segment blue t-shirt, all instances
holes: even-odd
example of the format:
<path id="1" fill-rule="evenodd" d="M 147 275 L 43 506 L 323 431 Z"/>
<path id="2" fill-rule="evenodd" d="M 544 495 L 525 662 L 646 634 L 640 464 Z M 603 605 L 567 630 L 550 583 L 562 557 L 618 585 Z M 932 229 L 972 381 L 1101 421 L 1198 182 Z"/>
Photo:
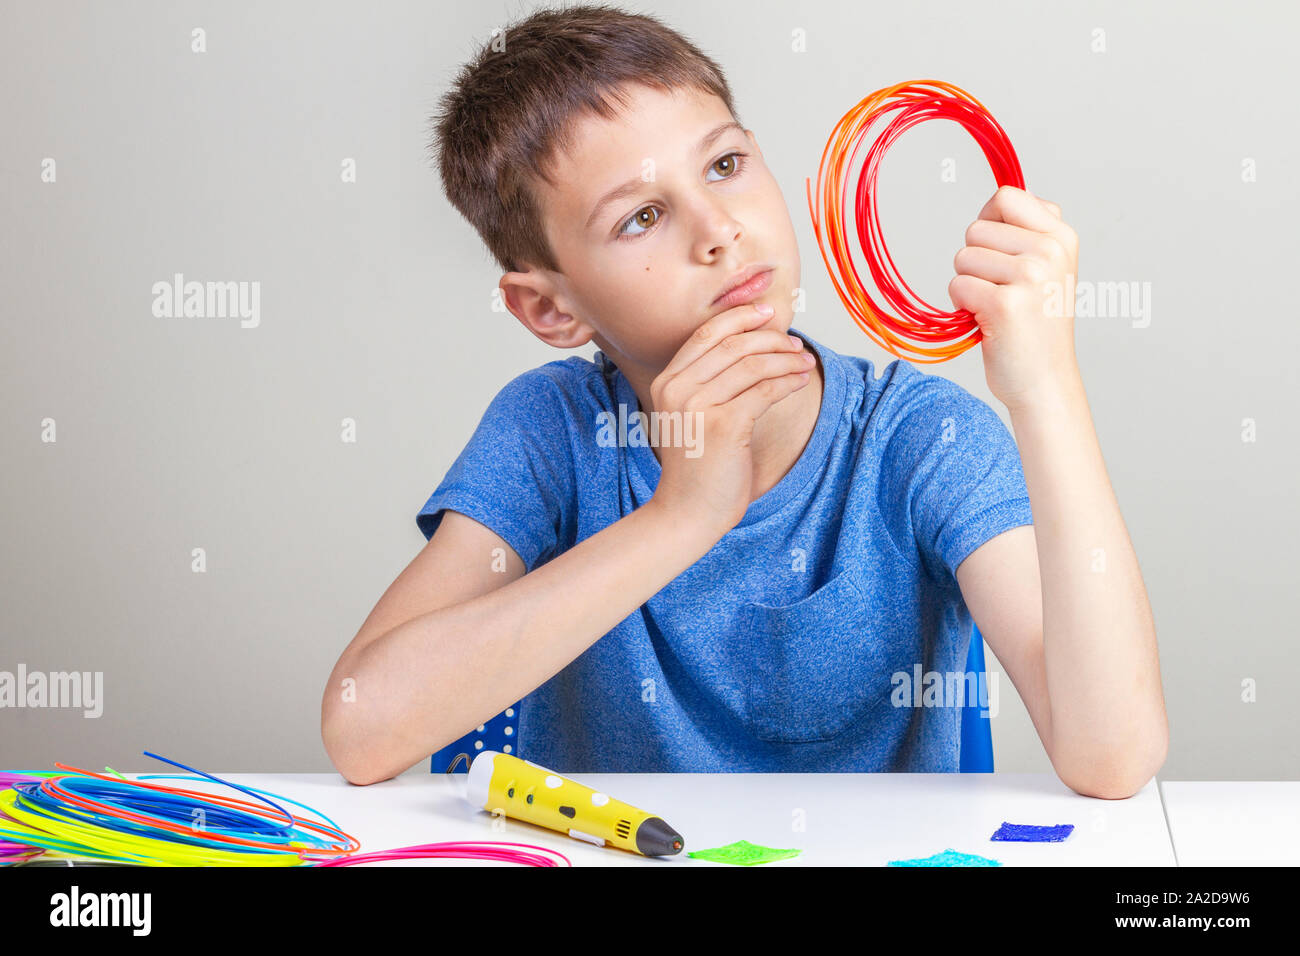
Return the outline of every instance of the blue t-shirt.
<path id="1" fill-rule="evenodd" d="M 953 574 L 973 550 L 999 533 L 1033 521 L 1021 463 L 1013 437 L 993 409 L 958 385 L 896 359 L 876 378 L 871 360 L 836 353 L 793 328 L 815 350 L 823 366 L 824 392 L 814 432 L 794 465 L 711 550 L 520 703 L 517 754 L 559 772 L 957 772 L 962 711 L 952 695 L 921 693 L 931 673 L 963 674 L 973 625 Z M 575 355 L 517 375 L 493 399 L 467 445 L 416 518 L 427 540 L 447 508 L 461 512 L 497 532 L 532 570 L 649 502 L 661 473 L 658 460 L 632 423 L 640 404 L 628 381 L 602 351 L 591 361 Z"/>

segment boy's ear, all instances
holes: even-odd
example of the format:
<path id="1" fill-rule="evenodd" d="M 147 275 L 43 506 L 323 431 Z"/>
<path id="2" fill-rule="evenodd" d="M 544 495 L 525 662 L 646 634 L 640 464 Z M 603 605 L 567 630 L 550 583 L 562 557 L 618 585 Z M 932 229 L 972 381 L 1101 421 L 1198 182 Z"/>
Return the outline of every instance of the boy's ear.
<path id="1" fill-rule="evenodd" d="M 511 313 L 531 332 L 542 341 L 554 347 L 566 349 L 579 347 L 591 340 L 594 330 L 587 324 L 568 312 L 564 296 L 548 272 L 531 268 L 525 272 L 506 272 L 499 282 L 503 301 Z"/>

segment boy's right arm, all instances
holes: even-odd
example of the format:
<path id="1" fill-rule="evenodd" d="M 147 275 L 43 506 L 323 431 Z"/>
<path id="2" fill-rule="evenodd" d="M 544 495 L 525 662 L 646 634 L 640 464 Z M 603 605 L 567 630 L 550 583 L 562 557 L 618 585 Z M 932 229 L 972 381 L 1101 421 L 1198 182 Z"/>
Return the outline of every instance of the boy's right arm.
<path id="1" fill-rule="evenodd" d="M 675 520 L 652 501 L 526 575 L 515 551 L 490 529 L 458 512 L 447 511 L 429 543 L 387 591 L 331 674 L 322 707 L 322 736 L 328 753 L 341 774 L 354 784 L 369 784 L 397 775 L 517 701 L 550 678 L 711 548 L 717 539 Z M 490 571 L 493 549 L 501 547 L 507 556 L 507 573 Z M 345 700 L 343 681 L 352 677 L 353 700 Z"/>
<path id="2" fill-rule="evenodd" d="M 656 410 L 700 413 L 703 453 L 693 458 L 682 449 L 661 447 L 662 474 L 651 501 L 527 574 L 517 554 L 504 540 L 479 522 L 449 509 L 428 543 L 384 595 L 333 669 L 322 702 L 322 738 L 331 760 L 347 780 L 362 785 L 390 778 L 450 743 L 543 684 L 704 555 L 743 516 L 751 500 L 752 461 L 748 447 L 755 419 L 807 381 L 809 362 L 783 332 L 758 328 L 769 319 L 746 305 L 717 315 L 699 329 L 651 386 Z M 491 570 L 496 547 L 507 555 L 506 573 Z"/>

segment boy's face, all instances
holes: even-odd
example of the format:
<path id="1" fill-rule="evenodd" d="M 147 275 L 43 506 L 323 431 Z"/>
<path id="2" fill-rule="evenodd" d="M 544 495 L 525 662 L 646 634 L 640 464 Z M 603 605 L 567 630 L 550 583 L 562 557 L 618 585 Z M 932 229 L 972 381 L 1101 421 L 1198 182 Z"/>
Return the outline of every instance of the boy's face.
<path id="1" fill-rule="evenodd" d="M 767 327 L 788 330 L 801 269 L 797 241 L 783 194 L 765 163 L 753 135 L 737 126 L 720 98 L 688 89 L 667 93 L 639 85 L 624 88 L 632 103 L 614 122 L 586 116 L 576 126 L 572 150 L 554 158 L 555 190 L 543 183 L 541 201 L 547 234 L 562 274 L 536 269 L 505 274 L 500 283 L 511 311 L 542 340 L 565 349 L 594 340 L 636 384 L 647 385 L 702 323 L 734 306 L 714 302 L 739 274 L 758 266 L 772 269 L 770 286 L 752 301 L 771 304 L 776 310 Z M 626 192 L 602 204 L 602 197 L 626 184 Z M 730 124 L 705 144 L 701 141 Z"/>

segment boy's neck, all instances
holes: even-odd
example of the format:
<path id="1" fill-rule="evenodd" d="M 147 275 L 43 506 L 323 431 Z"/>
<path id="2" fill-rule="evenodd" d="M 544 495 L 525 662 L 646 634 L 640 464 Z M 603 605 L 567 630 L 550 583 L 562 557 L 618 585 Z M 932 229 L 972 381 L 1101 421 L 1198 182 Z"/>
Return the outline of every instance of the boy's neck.
<path id="1" fill-rule="evenodd" d="M 824 388 L 824 378 L 821 360 L 814 351 L 817 361 L 809 376 L 808 383 L 772 407 L 756 420 L 751 446 L 754 465 L 754 479 L 752 500 L 756 500 L 777 484 L 790 471 L 801 456 L 811 437 L 819 417 Z"/>

